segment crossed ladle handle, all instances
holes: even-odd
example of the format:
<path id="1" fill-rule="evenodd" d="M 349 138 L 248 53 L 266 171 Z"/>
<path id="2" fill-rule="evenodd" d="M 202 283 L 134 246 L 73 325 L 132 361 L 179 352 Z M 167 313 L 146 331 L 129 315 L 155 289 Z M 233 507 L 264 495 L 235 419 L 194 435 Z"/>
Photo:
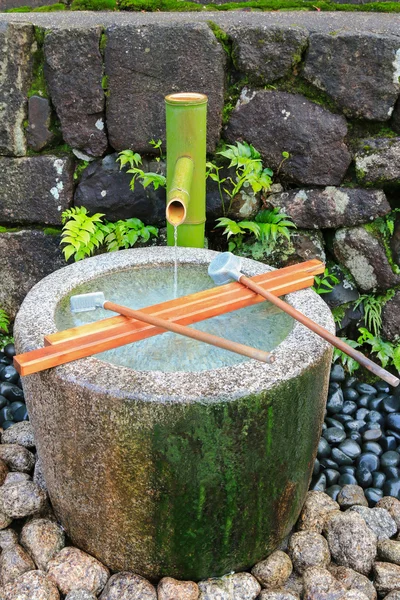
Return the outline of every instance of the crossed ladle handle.
<path id="1" fill-rule="evenodd" d="M 395 388 L 400 383 L 399 379 L 366 357 L 360 352 L 350 346 L 341 339 L 332 334 L 327 330 L 310 319 L 284 301 L 265 290 L 259 285 L 244 275 L 241 275 L 237 280 L 243 285 L 260 295 L 279 308 L 310 329 L 337 348 L 348 355 L 370 371 Z"/>

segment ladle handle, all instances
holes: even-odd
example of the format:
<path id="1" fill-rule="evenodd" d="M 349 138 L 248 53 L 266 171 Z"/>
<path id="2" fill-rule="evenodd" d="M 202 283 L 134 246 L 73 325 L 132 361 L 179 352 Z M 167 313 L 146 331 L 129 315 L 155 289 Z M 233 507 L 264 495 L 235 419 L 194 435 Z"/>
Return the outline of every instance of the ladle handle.
<path id="1" fill-rule="evenodd" d="M 313 331 L 334 346 L 351 357 L 367 369 L 395 388 L 400 383 L 400 379 L 396 377 L 366 357 L 360 352 L 353 348 L 342 340 L 331 333 L 327 330 L 310 319 L 284 301 L 265 290 L 260 286 L 242 274 L 238 281 L 256 293 L 262 296 L 276 306 Z"/>
<path id="2" fill-rule="evenodd" d="M 116 312 L 127 317 L 136 319 L 181 335 L 206 343 L 234 352 L 265 363 L 270 363 L 274 362 L 274 357 L 271 353 L 257 349 L 201 331 L 144 313 L 109 301 L 104 301 L 103 308 Z"/>

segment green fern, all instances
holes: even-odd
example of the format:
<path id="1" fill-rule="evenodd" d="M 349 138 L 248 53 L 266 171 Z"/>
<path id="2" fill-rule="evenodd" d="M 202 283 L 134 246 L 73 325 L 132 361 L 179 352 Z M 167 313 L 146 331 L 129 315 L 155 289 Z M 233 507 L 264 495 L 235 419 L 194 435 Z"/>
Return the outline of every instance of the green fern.
<path id="1" fill-rule="evenodd" d="M 108 233 L 105 238 L 105 242 L 107 251 L 110 252 L 118 250 L 122 248 L 126 249 L 132 247 L 140 238 L 142 242 L 146 242 L 150 239 L 151 235 L 158 236 L 158 229 L 152 226 L 145 226 L 142 221 L 136 218 L 133 218 L 125 220 L 121 220 L 115 223 L 107 223 L 106 227 L 108 231 Z"/>
<path id="2" fill-rule="evenodd" d="M 329 272 L 329 268 L 325 268 L 324 273 L 320 276 L 314 276 L 314 285 L 312 288 L 315 292 L 321 295 L 329 293 L 333 290 L 335 285 L 339 283 L 339 280 L 333 273 Z"/>
<path id="3" fill-rule="evenodd" d="M 362 305 L 364 312 L 364 321 L 368 330 L 369 330 L 376 336 L 378 336 L 382 326 L 382 310 L 385 303 L 393 297 L 396 291 L 390 289 L 383 295 L 374 296 L 365 294 L 360 296 L 354 303 L 354 309 Z"/>
<path id="4" fill-rule="evenodd" d="M 10 320 L 6 312 L 2 309 L 0 309 L 0 331 L 4 334 L 8 334 L 9 330 Z"/>
<path id="5" fill-rule="evenodd" d="M 343 366 L 349 373 L 351 376 L 360 366 L 360 364 L 352 358 L 337 348 L 334 348 L 333 357 L 333 362 L 340 361 Z M 341 339 L 353 348 L 358 348 L 360 345 L 360 343 L 354 340 L 348 339 L 343 337 L 339 339 Z"/>

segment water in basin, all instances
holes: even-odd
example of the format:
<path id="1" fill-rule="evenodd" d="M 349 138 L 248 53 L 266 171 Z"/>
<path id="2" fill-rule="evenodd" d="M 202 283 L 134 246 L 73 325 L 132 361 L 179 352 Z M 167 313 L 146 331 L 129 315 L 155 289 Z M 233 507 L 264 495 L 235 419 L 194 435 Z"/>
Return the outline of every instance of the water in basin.
<path id="1" fill-rule="evenodd" d="M 112 316 L 114 313 L 102 309 L 76 314 L 71 313 L 69 306 L 70 295 L 100 291 L 104 291 L 105 299 L 136 309 L 171 300 L 175 297 L 173 266 L 152 266 L 148 265 L 99 277 L 75 288 L 58 306 L 56 314 L 56 323 L 59 330 L 82 325 Z M 181 371 L 192 372 L 231 366 L 250 360 L 246 357 L 175 334 L 167 332 L 162 335 L 158 335 L 96 355 L 99 359 L 140 371 Z M 248 307 L 196 323 L 191 327 L 204 331 L 238 342 L 264 350 L 271 351 L 286 337 L 293 327 L 293 319 L 288 315 L 266 301 L 257 305 Z M 185 264 L 179 265 L 177 295 L 182 296 L 215 287 L 207 272 L 207 265 L 196 265 Z"/>

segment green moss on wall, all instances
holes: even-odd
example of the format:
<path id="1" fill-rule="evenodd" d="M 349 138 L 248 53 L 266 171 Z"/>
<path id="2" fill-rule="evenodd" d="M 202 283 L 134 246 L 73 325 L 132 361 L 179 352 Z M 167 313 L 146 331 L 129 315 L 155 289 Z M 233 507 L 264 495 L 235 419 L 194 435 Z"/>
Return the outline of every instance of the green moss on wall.
<path id="1" fill-rule="evenodd" d="M 32 82 L 28 94 L 28 98 L 35 95 L 47 98 L 49 97 L 44 73 L 44 55 L 43 48 L 46 31 L 43 27 L 34 26 L 34 33 L 36 45 L 36 49 L 33 56 L 33 63 Z"/>

